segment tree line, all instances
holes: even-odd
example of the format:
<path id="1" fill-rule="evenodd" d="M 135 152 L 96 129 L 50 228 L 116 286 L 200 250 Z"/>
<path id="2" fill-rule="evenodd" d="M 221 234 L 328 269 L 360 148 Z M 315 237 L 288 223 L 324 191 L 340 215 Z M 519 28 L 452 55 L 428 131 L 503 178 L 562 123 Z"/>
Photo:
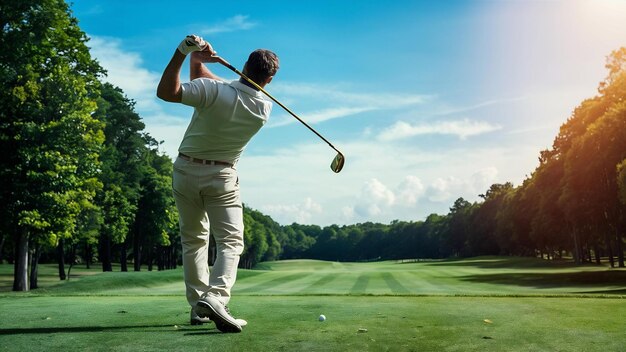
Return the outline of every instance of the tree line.
<path id="1" fill-rule="evenodd" d="M 37 266 L 38 262 L 59 262 L 59 278 L 69 277 L 72 264 L 81 262 L 88 266 L 96 262 L 106 271 L 113 271 L 113 263 L 120 263 L 120 270 L 141 270 L 142 265 L 160 270 L 174 268 L 181 263 L 178 217 L 171 192 L 172 160 L 159 151 L 159 143 L 144 131 L 145 125 L 122 89 L 101 81 L 106 71 L 90 56 L 85 33 L 81 31 L 67 4 L 61 0 L 26 0 L 0 5 L 0 79 L 3 88 L 0 94 L 0 238 L 0 263 L 4 259 L 14 265 L 14 290 L 37 288 Z M 624 240 L 626 197 L 626 47 L 612 52 L 607 61 L 608 76 L 600 84 L 597 95 L 582 102 L 562 126 L 551 148 L 540 152 L 538 167 L 517 188 L 510 183 L 494 184 L 474 203 L 459 197 L 446 215 L 432 214 L 422 221 L 394 221 L 389 224 L 370 223 L 325 226 L 294 224 L 284 226 L 258 211 L 244 206 L 245 248 L 239 266 L 250 269 L 260 261 L 301 258 L 347 261 L 504 255 L 539 256 L 551 259 L 572 256 L 577 263 L 607 261 L 612 266 L 624 266 Z"/>

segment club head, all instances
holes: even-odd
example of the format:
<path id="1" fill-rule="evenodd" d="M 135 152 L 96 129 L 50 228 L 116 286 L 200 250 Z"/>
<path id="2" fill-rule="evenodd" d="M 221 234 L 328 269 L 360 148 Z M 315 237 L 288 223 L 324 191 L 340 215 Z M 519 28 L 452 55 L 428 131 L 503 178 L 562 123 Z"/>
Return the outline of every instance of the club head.
<path id="1" fill-rule="evenodd" d="M 345 162 L 345 158 L 343 154 L 342 153 L 338 153 L 331 163 L 331 170 L 332 168 L 333 172 L 338 173 L 342 170 L 343 167 Z"/>

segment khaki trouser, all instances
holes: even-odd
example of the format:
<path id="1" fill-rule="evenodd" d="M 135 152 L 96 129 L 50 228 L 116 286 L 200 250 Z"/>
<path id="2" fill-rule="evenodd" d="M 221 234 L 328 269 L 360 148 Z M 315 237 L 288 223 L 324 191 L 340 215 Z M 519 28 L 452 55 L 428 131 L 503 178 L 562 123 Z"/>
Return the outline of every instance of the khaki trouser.
<path id="1" fill-rule="evenodd" d="M 173 192 L 179 214 L 182 247 L 183 266 L 187 300 L 192 307 L 196 305 L 199 298 L 207 294 L 218 295 L 225 305 L 230 300 L 230 291 L 236 280 L 237 268 L 244 245 L 243 207 L 240 200 L 238 179 L 236 169 L 225 166 L 200 164 L 177 158 L 174 163 L 173 182 Z M 214 236 L 217 250 L 217 257 L 213 267 L 209 270 L 208 260 L 209 232 Z"/>

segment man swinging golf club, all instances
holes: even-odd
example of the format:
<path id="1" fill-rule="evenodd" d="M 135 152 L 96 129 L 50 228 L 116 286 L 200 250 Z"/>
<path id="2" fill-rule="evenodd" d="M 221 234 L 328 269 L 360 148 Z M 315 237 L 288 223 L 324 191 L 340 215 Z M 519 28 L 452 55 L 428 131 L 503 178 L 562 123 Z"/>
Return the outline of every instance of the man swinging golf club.
<path id="1" fill-rule="evenodd" d="M 238 265 L 244 246 L 243 210 L 239 192 L 239 182 L 235 167 L 246 145 L 266 122 L 272 109 L 272 102 L 266 99 L 258 88 L 269 84 L 279 68 L 278 58 L 272 51 L 260 49 L 252 52 L 244 66 L 243 73 L 255 82 L 259 87 L 242 78 L 237 81 L 225 82 L 210 71 L 204 64 L 221 62 L 211 45 L 198 36 L 192 35 L 183 39 L 164 71 L 157 89 L 157 96 L 165 101 L 185 104 L 195 109 L 179 148 L 179 153 L 174 163 L 173 182 L 173 192 L 179 213 L 184 273 L 187 300 L 191 306 L 191 324 L 200 324 L 212 320 L 221 332 L 241 332 L 242 326 L 247 324 L 243 319 L 234 319 L 227 307 L 236 278 Z M 213 235 L 216 243 L 217 257 L 210 271 L 208 264 L 208 254 L 209 232 Z M 190 53 L 190 82 L 180 83 L 181 65 Z"/>

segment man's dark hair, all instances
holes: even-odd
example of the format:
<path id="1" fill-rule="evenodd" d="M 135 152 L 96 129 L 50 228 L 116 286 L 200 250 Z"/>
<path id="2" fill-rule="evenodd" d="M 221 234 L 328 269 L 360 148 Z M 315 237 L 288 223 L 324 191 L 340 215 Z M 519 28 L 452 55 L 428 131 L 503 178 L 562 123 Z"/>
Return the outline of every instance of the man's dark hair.
<path id="1" fill-rule="evenodd" d="M 275 75 L 279 68 L 279 61 L 277 55 L 272 51 L 264 49 L 257 49 L 250 54 L 245 66 L 245 74 L 256 83 L 260 85 L 264 83 L 268 78 Z"/>

